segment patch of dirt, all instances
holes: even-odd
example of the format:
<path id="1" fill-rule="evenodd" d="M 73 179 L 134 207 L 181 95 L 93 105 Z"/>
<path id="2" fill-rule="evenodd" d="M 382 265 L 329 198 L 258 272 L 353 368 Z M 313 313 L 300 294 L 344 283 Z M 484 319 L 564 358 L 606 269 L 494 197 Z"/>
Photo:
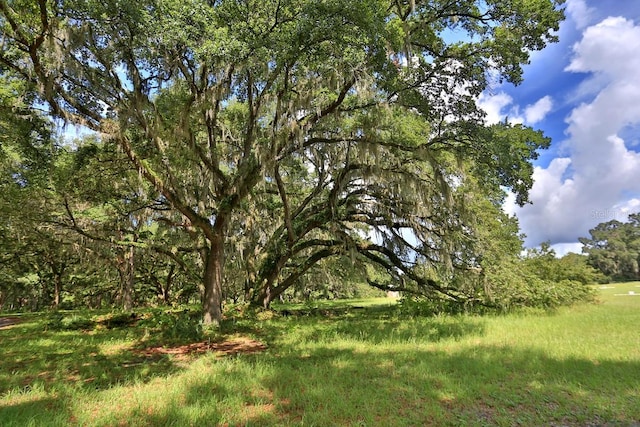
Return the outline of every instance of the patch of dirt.
<path id="1" fill-rule="evenodd" d="M 14 317 L 0 317 L 0 329 L 3 329 L 21 322 L 23 320 L 22 319 Z"/>
<path id="2" fill-rule="evenodd" d="M 254 418 L 257 418 L 266 414 L 271 414 L 275 413 L 276 408 L 274 404 L 270 403 L 264 404 L 248 404 L 243 408 L 242 413 L 244 419 L 248 421 Z"/>
<path id="3" fill-rule="evenodd" d="M 258 341 L 247 338 L 235 338 L 221 342 L 201 342 L 173 347 L 164 347 L 162 346 L 152 347 L 136 351 L 139 354 L 148 357 L 152 357 L 167 354 L 183 357 L 195 354 L 200 354 L 210 352 L 217 353 L 221 356 L 226 356 L 238 354 L 252 354 L 261 352 L 267 349 L 266 345 Z"/>

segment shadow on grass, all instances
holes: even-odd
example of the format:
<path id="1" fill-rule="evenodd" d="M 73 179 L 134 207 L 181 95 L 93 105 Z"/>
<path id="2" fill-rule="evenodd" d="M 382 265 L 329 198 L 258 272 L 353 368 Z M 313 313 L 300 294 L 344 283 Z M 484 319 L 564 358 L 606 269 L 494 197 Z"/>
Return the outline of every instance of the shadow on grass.
<path id="1" fill-rule="evenodd" d="M 480 347 L 455 354 L 435 351 L 390 350 L 365 352 L 340 349 L 320 348 L 302 357 L 273 355 L 272 372 L 259 379 L 259 387 L 221 388 L 209 377 L 189 389 L 181 402 L 170 402 L 164 411 L 143 419 L 151 425 L 254 425 L 258 426 L 305 425 L 380 425 L 390 426 L 461 425 L 639 426 L 640 410 L 637 404 L 640 393 L 640 363 L 612 362 L 595 363 L 579 359 L 557 360 L 535 351 L 521 351 L 509 348 Z M 245 367 L 227 371 L 239 384 L 249 381 L 252 370 Z M 255 367 L 267 355 L 244 357 L 244 363 Z M 199 408 L 196 416 L 192 408 Z M 256 388 L 263 390 L 256 395 Z"/>
<path id="2" fill-rule="evenodd" d="M 161 399 L 153 409 L 138 407 L 121 410 L 116 417 L 128 425 L 254 425 L 258 426 L 315 425 L 383 425 L 387 426 L 462 425 L 639 426 L 640 421 L 640 363 L 636 361 L 590 360 L 583 358 L 554 358 L 539 350 L 481 344 L 485 326 L 484 319 L 464 316 L 411 320 L 368 318 L 357 316 L 330 320 L 313 318 L 281 319 L 255 326 L 252 330 L 269 341 L 271 350 L 262 354 L 246 355 L 220 360 L 205 355 L 199 362 L 196 376 L 181 385 L 180 392 Z M 169 359 L 139 364 L 128 350 L 114 348 L 114 354 L 92 356 L 101 340 L 122 338 L 117 330 L 99 339 L 65 343 L 63 337 L 46 335 L 30 348 L 47 352 L 59 347 L 57 363 L 66 363 L 66 371 L 77 370 L 80 380 L 105 375 L 103 382 L 88 381 L 86 389 L 105 387 L 120 383 L 174 373 L 182 369 Z M 45 417 L 54 410 L 66 414 L 65 397 L 60 393 L 56 399 L 35 400 L 0 406 L 0 420 L 15 419 L 36 425 L 56 425 L 57 421 Z M 478 337 L 477 343 L 453 346 L 448 343 L 466 337 Z M 51 370 L 53 366 L 35 358 L 30 362 L 41 363 L 35 370 Z M 76 351 L 74 361 L 66 360 L 64 354 L 71 350 Z M 0 373 L 13 362 L 0 360 Z M 27 357 L 24 349 L 16 355 Z"/>
<path id="3" fill-rule="evenodd" d="M 484 325 L 480 320 L 476 321 L 463 317 L 452 317 L 448 318 L 433 318 L 424 320 L 420 322 L 408 322 L 404 320 L 351 319 L 347 322 L 338 322 L 331 324 L 325 329 L 318 333 L 314 332 L 311 338 L 316 339 L 329 340 L 337 338 L 351 339 L 359 341 L 363 341 L 374 344 L 387 343 L 425 342 L 436 342 L 448 339 L 460 339 L 466 336 L 480 336 L 484 334 Z"/>
<path id="4" fill-rule="evenodd" d="M 522 425 L 574 426 L 640 426 L 640 363 L 635 361 L 591 360 L 584 358 L 554 358 L 539 350 L 481 344 L 486 322 L 481 318 L 461 316 L 412 320 L 353 317 L 329 320 L 316 318 L 280 319 L 263 329 L 273 345 L 271 351 L 264 354 L 241 356 L 219 368 L 215 367 L 195 383 L 188 386 L 181 397 L 167 402 L 160 411 L 144 417 L 131 414 L 132 424 L 163 425 L 254 425 L 258 426 L 305 425 L 380 425 L 390 426 L 425 425 L 451 426 Z M 466 337 L 478 337 L 476 345 L 451 346 L 446 340 L 454 341 Z M 440 342 L 431 349 L 427 345 Z M 290 333 L 297 339 L 286 338 Z"/>
<path id="5" fill-rule="evenodd" d="M 95 390 L 105 389 L 114 385 L 135 381 L 147 381 L 154 377 L 167 375 L 179 369 L 168 356 L 159 355 L 151 358 L 133 351 L 132 345 L 139 341 L 143 331 L 123 329 L 88 331 L 42 331 L 42 324 L 25 322 L 0 331 L 0 340 L 2 344 L 0 362 L 0 395 L 8 393 L 41 389 L 45 391 L 52 385 Z"/>
<path id="6" fill-rule="evenodd" d="M 66 404 L 63 400 L 55 398 L 48 397 L 39 399 L 29 399 L 28 401 L 7 405 L 0 406 L 0 424 L 4 427 L 39 426 L 43 425 L 52 426 L 65 426 L 70 424 L 71 415 Z"/>
<path id="7" fill-rule="evenodd" d="M 416 318 L 399 314 L 394 306 L 366 306 L 362 307 L 340 307 L 336 309 L 314 309 L 309 312 L 305 310 L 296 310 L 295 314 L 278 316 L 272 321 L 263 322 L 253 319 L 231 319 L 222 326 L 225 333 L 242 333 L 257 337 L 269 343 L 276 343 L 291 333 L 292 329 L 296 330 L 295 335 L 298 342 L 331 342 L 337 339 L 361 341 L 376 344 L 384 343 L 435 342 L 451 339 L 457 340 L 469 336 L 482 336 L 485 332 L 485 320 L 479 317 L 465 316 L 440 316 Z"/>

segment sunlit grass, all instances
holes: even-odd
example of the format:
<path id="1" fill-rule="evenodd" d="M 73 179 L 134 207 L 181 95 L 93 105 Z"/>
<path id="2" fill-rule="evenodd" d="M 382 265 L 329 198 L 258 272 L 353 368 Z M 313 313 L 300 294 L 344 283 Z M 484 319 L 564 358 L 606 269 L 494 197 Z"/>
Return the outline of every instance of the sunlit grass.
<path id="1" fill-rule="evenodd" d="M 229 333 L 251 335 L 266 343 L 269 349 L 257 354 L 220 357 L 212 353 L 184 358 L 168 355 L 149 358 L 136 353 L 145 332 L 136 327 L 93 331 L 44 331 L 40 317 L 25 319 L 23 323 L 0 330 L 0 426 L 9 425 L 121 425 L 142 426 L 171 425 L 320 425 L 404 426 L 409 425 L 559 425 L 568 426 L 601 425 L 627 426 L 640 421 L 640 296 L 627 296 L 630 290 L 640 293 L 639 282 L 601 290 L 601 303 L 561 309 L 553 313 L 532 312 L 500 316 L 442 316 L 427 318 L 406 318 L 391 309 L 370 304 L 391 304 L 390 300 L 319 303 L 320 309 L 363 307 L 338 314 L 278 316 L 255 323 L 240 320 L 227 326 Z"/>
<path id="2" fill-rule="evenodd" d="M 285 309 L 298 310 L 308 308 L 313 308 L 328 309 L 332 308 L 373 307 L 378 307 L 393 306 L 397 304 L 397 299 L 394 298 L 378 297 L 376 298 L 357 298 L 342 300 L 338 299 L 330 300 L 323 300 L 311 301 L 307 303 L 276 303 L 273 308 L 280 310 Z"/>

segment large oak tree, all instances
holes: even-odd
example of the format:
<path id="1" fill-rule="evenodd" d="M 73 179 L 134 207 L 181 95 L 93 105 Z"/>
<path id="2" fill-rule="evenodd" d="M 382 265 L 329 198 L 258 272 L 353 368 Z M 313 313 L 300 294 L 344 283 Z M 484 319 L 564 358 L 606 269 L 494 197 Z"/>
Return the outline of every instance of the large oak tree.
<path id="1" fill-rule="evenodd" d="M 414 264 L 456 266 L 457 244 L 468 237 L 461 183 L 469 174 L 488 188 L 510 187 L 524 204 L 531 181 L 531 164 L 536 149 L 549 143 L 540 134 L 519 126 L 485 126 L 474 99 L 495 79 L 519 83 L 530 52 L 554 40 L 562 14 L 558 0 L 393 0 L 215 0 L 103 0 L 0 0 L 1 64 L 39 88 L 40 96 L 52 115 L 99 133 L 105 143 L 117 145 L 144 179 L 206 240 L 203 280 L 205 322 L 220 322 L 224 282 L 225 255 L 235 260 L 252 256 L 254 263 L 246 263 L 247 287 L 265 305 L 320 261 L 333 256 L 350 256 L 381 267 L 399 288 L 435 288 L 456 298 L 461 296 L 419 273 Z M 392 286 L 372 279 L 374 286 Z"/>

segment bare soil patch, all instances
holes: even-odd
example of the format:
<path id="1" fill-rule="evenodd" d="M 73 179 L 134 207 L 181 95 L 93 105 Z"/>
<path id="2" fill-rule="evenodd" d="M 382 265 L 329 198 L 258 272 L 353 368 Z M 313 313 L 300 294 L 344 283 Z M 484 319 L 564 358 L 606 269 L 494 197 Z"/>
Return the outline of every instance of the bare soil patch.
<path id="1" fill-rule="evenodd" d="M 210 352 L 216 353 L 220 356 L 226 356 L 238 354 L 252 354 L 261 352 L 267 349 L 266 345 L 258 341 L 248 338 L 241 337 L 219 342 L 201 342 L 172 347 L 160 346 L 147 348 L 137 351 L 137 353 L 147 357 L 151 357 L 168 354 L 182 357 L 196 354 L 200 354 Z"/>
<path id="2" fill-rule="evenodd" d="M 22 319 L 15 317 L 0 317 L 0 329 L 2 329 L 16 324 L 21 322 L 23 320 Z"/>

